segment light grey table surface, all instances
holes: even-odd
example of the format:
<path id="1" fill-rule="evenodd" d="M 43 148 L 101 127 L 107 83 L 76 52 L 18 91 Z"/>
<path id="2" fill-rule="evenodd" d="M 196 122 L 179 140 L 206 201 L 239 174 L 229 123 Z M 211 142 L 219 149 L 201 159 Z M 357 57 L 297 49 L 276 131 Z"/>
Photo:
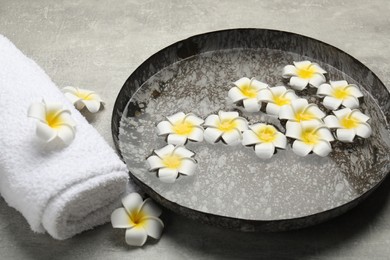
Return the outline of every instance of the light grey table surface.
<path id="1" fill-rule="evenodd" d="M 312 1 L 308 0 L 294 1 L 150 1 L 146 0 L 140 1 L 53 1 L 49 0 L 33 1 L 0 0 L 0 32 L 14 42 L 16 46 L 40 65 L 59 87 L 72 85 L 96 90 L 105 100 L 107 104 L 104 110 L 95 115 L 86 117 L 112 146 L 110 122 L 113 105 L 118 92 L 127 78 L 135 68 L 151 55 L 167 45 L 190 36 L 209 31 L 231 28 L 246 27 L 279 29 L 309 36 L 326 42 L 342 49 L 360 60 L 377 74 L 386 85 L 390 87 L 390 2 L 386 0 L 376 1 Z M 168 259 L 209 258 L 320 259 L 390 259 L 390 203 L 389 198 L 390 182 L 388 178 L 379 189 L 363 203 L 343 216 L 317 226 L 301 230 L 279 233 L 244 233 L 221 229 L 197 223 L 165 210 L 162 217 L 166 225 L 163 236 L 158 242 L 148 242 L 143 248 L 131 248 L 124 243 L 124 230 L 115 230 L 108 224 L 83 233 L 65 241 L 57 241 L 46 235 L 32 233 L 22 216 L 0 199 L 0 259 Z"/>

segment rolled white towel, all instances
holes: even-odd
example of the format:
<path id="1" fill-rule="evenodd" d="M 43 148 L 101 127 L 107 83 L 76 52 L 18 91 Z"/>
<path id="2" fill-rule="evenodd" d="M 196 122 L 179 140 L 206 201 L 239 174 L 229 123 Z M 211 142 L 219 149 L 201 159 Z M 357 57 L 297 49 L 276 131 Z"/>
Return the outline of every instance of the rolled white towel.
<path id="1" fill-rule="evenodd" d="M 66 239 L 78 233 L 109 221 L 110 215 L 120 202 L 120 198 L 126 190 L 128 175 L 126 167 L 111 148 L 96 131 L 62 94 L 51 80 L 37 64 L 25 56 L 6 38 L 0 35 L 0 193 L 9 205 L 21 212 L 30 225 L 33 231 L 42 233 L 46 231 L 53 237 L 57 239 Z M 43 98 L 48 102 L 61 102 L 69 110 L 76 123 L 76 133 L 75 138 L 69 146 L 59 148 L 46 144 L 37 138 L 35 131 L 36 121 L 27 117 L 28 108 L 33 102 L 41 102 Z"/>

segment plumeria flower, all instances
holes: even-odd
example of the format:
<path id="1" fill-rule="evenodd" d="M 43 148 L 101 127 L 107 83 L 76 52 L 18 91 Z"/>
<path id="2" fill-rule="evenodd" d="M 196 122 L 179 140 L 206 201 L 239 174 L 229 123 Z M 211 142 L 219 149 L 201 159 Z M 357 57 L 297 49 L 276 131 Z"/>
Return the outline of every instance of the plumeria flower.
<path id="1" fill-rule="evenodd" d="M 31 104 L 28 110 L 28 117 L 32 118 L 37 119 L 36 133 L 38 137 L 46 142 L 51 142 L 58 138 L 58 139 L 62 140 L 64 144 L 69 145 L 73 140 L 75 136 L 75 129 L 76 123 L 72 118 L 69 110 L 63 108 L 63 103 L 46 102 L 44 101 Z"/>
<path id="2" fill-rule="evenodd" d="M 281 119 L 285 119 L 298 122 L 311 120 L 316 119 L 321 119 L 325 117 L 326 115 L 324 112 L 319 109 L 317 105 L 312 103 L 310 105 L 307 100 L 302 98 L 297 98 L 299 99 L 292 100 L 290 105 L 287 105 L 280 108 L 279 117 Z"/>
<path id="3" fill-rule="evenodd" d="M 336 128 L 336 138 L 343 142 L 352 142 L 356 135 L 363 138 L 368 138 L 372 134 L 372 130 L 370 126 L 367 122 L 370 118 L 357 109 L 344 108 L 344 109 L 333 111 L 334 115 L 330 115 L 324 118 L 324 121 L 328 128 Z"/>
<path id="4" fill-rule="evenodd" d="M 324 74 L 327 73 L 325 70 L 320 67 L 317 63 L 313 63 L 309 61 L 303 61 L 297 62 L 293 61 L 294 65 L 288 65 L 283 68 L 282 74 L 283 78 L 290 78 L 289 83 L 291 87 L 297 90 L 301 90 L 305 89 L 309 85 L 318 88 L 321 84 L 326 82 Z"/>
<path id="5" fill-rule="evenodd" d="M 309 120 L 311 121 L 294 122 L 288 121 L 286 125 L 286 136 L 291 138 L 296 139 L 293 143 L 292 148 L 296 154 L 301 156 L 305 156 L 311 152 L 323 157 L 328 155 L 332 149 L 330 142 L 334 140 L 333 136 L 330 131 L 321 121 L 317 120 Z"/>
<path id="6" fill-rule="evenodd" d="M 147 161 L 150 167 L 149 171 L 157 171 L 157 176 L 162 182 L 169 183 L 173 183 L 181 175 L 188 176 L 192 176 L 196 168 L 196 161 L 193 159 L 194 153 L 188 150 L 182 146 L 175 146 L 170 144 L 162 148 L 154 151 L 155 155 L 153 155 L 147 158 Z"/>
<path id="7" fill-rule="evenodd" d="M 132 246 L 142 246 L 146 241 L 148 236 L 158 240 L 161 236 L 164 225 L 162 221 L 158 218 L 162 212 L 160 208 L 149 198 L 143 201 L 142 197 L 137 193 L 131 193 L 121 200 L 124 208 L 119 208 L 113 211 L 111 215 L 111 223 L 114 228 L 127 228 L 125 236 L 126 243 Z"/>
<path id="8" fill-rule="evenodd" d="M 236 103 L 242 101 L 245 110 L 249 112 L 258 112 L 261 107 L 261 97 L 268 99 L 272 96 L 271 95 L 268 89 L 268 85 L 253 78 L 251 79 L 244 77 L 234 82 L 235 86 L 230 89 L 227 95 L 232 99 L 233 103 Z"/>
<path id="9" fill-rule="evenodd" d="M 253 125 L 249 126 L 249 129 L 244 131 L 243 136 L 242 144 L 246 146 L 255 145 L 255 150 L 256 154 L 259 158 L 266 159 L 271 158 L 274 153 L 276 148 L 286 149 L 287 140 L 284 134 L 276 130 L 274 126 L 261 123 L 258 123 Z"/>
<path id="10" fill-rule="evenodd" d="M 63 92 L 67 99 L 79 110 L 83 109 L 85 106 L 91 113 L 95 113 L 98 112 L 102 103 L 104 106 L 104 103 L 102 99 L 101 99 L 99 95 L 92 91 L 75 87 L 67 86 L 62 89 Z"/>
<path id="11" fill-rule="evenodd" d="M 348 82 L 344 80 L 339 81 L 330 81 L 330 84 L 325 83 L 325 84 L 320 85 L 316 93 L 321 96 L 325 96 L 323 101 L 323 105 L 327 108 L 331 110 L 335 110 L 342 105 L 349 108 L 353 109 L 359 107 L 359 98 L 363 97 L 363 95 L 356 85 L 352 84 L 348 84 Z"/>
<path id="12" fill-rule="evenodd" d="M 269 88 L 269 89 L 271 93 L 271 99 L 265 100 L 263 100 L 268 102 L 268 103 L 266 107 L 266 113 L 272 115 L 279 116 L 280 108 L 287 105 L 290 105 L 292 100 L 294 100 L 298 98 L 294 91 L 283 86 L 277 86 L 275 87 Z"/>
<path id="13" fill-rule="evenodd" d="M 183 145 L 189 140 L 196 142 L 200 142 L 203 141 L 203 127 L 201 126 L 205 121 L 191 113 L 185 115 L 182 111 L 166 118 L 169 120 L 160 122 L 157 126 L 158 135 L 163 135 L 167 136 L 167 142 L 170 144 Z"/>
<path id="14" fill-rule="evenodd" d="M 204 125 L 206 128 L 204 132 L 204 137 L 207 142 L 211 143 L 215 143 L 222 139 L 226 144 L 231 145 L 236 145 L 240 143 L 242 139 L 242 132 L 248 129 L 247 120 L 239 116 L 238 112 L 229 112 L 219 111 L 218 115 L 209 115 L 206 119 Z"/>

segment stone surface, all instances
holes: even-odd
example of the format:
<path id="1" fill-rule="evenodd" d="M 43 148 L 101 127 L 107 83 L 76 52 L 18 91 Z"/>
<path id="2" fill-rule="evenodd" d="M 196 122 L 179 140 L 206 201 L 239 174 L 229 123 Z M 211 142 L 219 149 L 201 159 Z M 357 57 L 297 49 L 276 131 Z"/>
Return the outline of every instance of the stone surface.
<path id="1" fill-rule="evenodd" d="M 35 3 L 29 1 L 2 0 L 0 4 L 0 32 L 9 38 L 26 54 L 42 66 L 58 86 L 72 85 L 94 89 L 107 101 L 106 109 L 96 115 L 84 114 L 110 144 L 112 144 L 110 122 L 113 105 L 119 90 L 132 71 L 148 57 L 165 46 L 192 35 L 219 29 L 242 27 L 273 28 L 302 34 L 324 41 L 342 49 L 360 60 L 376 73 L 386 85 L 390 87 L 390 52 L 387 48 L 390 44 L 390 3 L 386 1 L 301 1 L 294 3 L 290 1 L 226 1 L 222 3 L 204 1 L 107 1 L 97 4 L 93 1 L 62 1 L 54 2 L 46 0 Z M 217 258 L 251 258 L 344 259 L 387 259 L 390 253 L 390 207 L 389 196 L 390 182 L 387 178 L 382 186 L 363 203 L 348 213 L 329 222 L 303 230 L 279 233 L 241 233 L 202 225 L 166 211 L 162 217 L 167 227 L 161 241 L 149 242 L 144 248 L 129 248 L 124 242 L 124 230 L 114 230 L 108 224 L 65 241 L 55 241 L 47 235 L 34 235 L 21 215 L 0 199 L 0 251 L 3 259 L 44 259 L 61 258 L 84 259 L 89 258 L 114 259 L 126 257 L 149 259 Z"/>

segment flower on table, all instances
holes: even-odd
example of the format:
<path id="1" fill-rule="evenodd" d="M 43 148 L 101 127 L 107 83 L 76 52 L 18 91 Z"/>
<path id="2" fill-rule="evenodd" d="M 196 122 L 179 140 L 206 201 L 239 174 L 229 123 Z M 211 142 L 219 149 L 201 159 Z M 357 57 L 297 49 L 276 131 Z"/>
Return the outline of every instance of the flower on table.
<path id="1" fill-rule="evenodd" d="M 297 98 L 299 99 L 292 100 L 290 105 L 287 105 L 280 108 L 279 117 L 281 119 L 285 119 L 298 122 L 311 120 L 316 119 L 321 119 L 325 117 L 326 115 L 324 112 L 319 109 L 317 105 L 312 103 L 310 105 L 307 100 L 302 98 Z"/>
<path id="2" fill-rule="evenodd" d="M 98 112 L 102 103 L 104 106 L 104 101 L 101 99 L 99 95 L 92 91 L 75 87 L 69 86 L 62 88 L 62 90 L 66 98 L 79 110 L 83 109 L 85 106 L 91 113 L 95 113 Z"/>
<path id="3" fill-rule="evenodd" d="M 324 121 L 327 126 L 332 129 L 336 129 L 336 138 L 343 142 L 352 142 L 356 135 L 363 138 L 367 138 L 371 136 L 372 132 L 371 126 L 367 122 L 370 118 L 357 109 L 344 108 L 336 111 L 333 111 L 334 115 L 330 115 L 324 118 Z"/>
<path id="4" fill-rule="evenodd" d="M 330 84 L 325 83 L 325 84 L 320 85 L 317 91 L 317 95 L 324 97 L 323 104 L 325 107 L 331 110 L 336 110 L 342 105 L 349 108 L 353 109 L 359 107 L 359 98 L 363 97 L 363 94 L 355 84 L 348 84 L 348 82 L 344 80 L 339 81 L 330 81 Z"/>
<path id="5" fill-rule="evenodd" d="M 294 65 L 288 65 L 283 68 L 282 74 L 283 78 L 290 79 L 289 83 L 291 87 L 297 90 L 301 90 L 305 89 L 309 85 L 318 88 L 321 84 L 326 82 L 324 74 L 327 73 L 325 70 L 320 67 L 317 63 L 313 63 L 309 61 L 301 61 L 297 62 L 293 61 Z"/>
<path id="6" fill-rule="evenodd" d="M 229 98 L 232 99 L 233 103 L 236 103 L 242 100 L 244 109 L 249 112 L 258 112 L 261 107 L 261 99 L 262 97 L 266 99 L 272 97 L 268 89 L 268 85 L 253 78 L 251 79 L 244 77 L 234 82 L 235 86 L 230 89 L 228 93 Z"/>
<path id="7" fill-rule="evenodd" d="M 236 145 L 240 143 L 242 139 L 242 132 L 248 129 L 247 120 L 239 116 L 238 112 L 229 112 L 219 111 L 218 115 L 209 115 L 206 119 L 204 125 L 206 128 L 204 132 L 204 137 L 207 142 L 211 143 L 215 143 L 222 139 L 227 145 Z"/>
<path id="8" fill-rule="evenodd" d="M 266 106 L 266 113 L 272 115 L 279 116 L 280 109 L 286 105 L 290 105 L 292 101 L 298 98 L 294 91 L 283 86 L 278 86 L 274 87 L 268 88 L 271 93 L 271 98 L 266 100 L 261 100 L 268 102 Z"/>
<path id="9" fill-rule="evenodd" d="M 65 144 L 68 145 L 72 142 L 75 136 L 75 129 L 76 123 L 72 118 L 69 110 L 63 108 L 63 103 L 47 102 L 44 101 L 31 104 L 28 110 L 28 117 L 32 118 L 37 119 L 36 133 L 38 137 L 46 142 L 51 142 L 58 138 Z"/>
<path id="10" fill-rule="evenodd" d="M 259 123 L 249 126 L 249 129 L 244 131 L 243 136 L 242 144 L 246 146 L 255 145 L 255 152 L 258 157 L 263 159 L 267 159 L 272 157 L 275 152 L 275 149 L 278 148 L 285 149 L 287 141 L 286 136 L 277 130 L 274 126 L 261 123 Z"/>
<path id="11" fill-rule="evenodd" d="M 297 140 L 293 141 L 292 149 L 296 154 L 301 156 L 305 156 L 311 152 L 323 157 L 328 155 L 332 149 L 330 142 L 334 140 L 333 136 L 329 129 L 319 120 L 309 120 L 311 121 L 294 122 L 288 121 L 286 125 L 286 136 Z"/>
<path id="12" fill-rule="evenodd" d="M 196 168 L 196 161 L 193 159 L 194 153 L 182 146 L 175 146 L 170 144 L 162 148 L 154 151 L 154 154 L 147 158 L 147 161 L 150 167 L 149 171 L 157 171 L 157 176 L 162 182 L 169 183 L 173 183 L 180 175 L 187 176 L 192 176 Z"/>
<path id="13" fill-rule="evenodd" d="M 175 114 L 167 117 L 168 121 L 164 121 L 160 122 L 157 126 L 158 135 L 167 136 L 167 140 L 168 144 L 183 145 L 189 140 L 195 142 L 199 142 L 203 141 L 203 127 L 201 126 L 205 121 L 191 113 L 187 114 L 180 112 Z"/>
<path id="14" fill-rule="evenodd" d="M 146 241 L 148 236 L 158 240 L 161 236 L 164 226 L 163 222 L 158 218 L 162 212 L 160 208 L 149 198 L 143 201 L 142 197 L 137 193 L 131 193 L 122 199 L 123 208 L 119 208 L 113 211 L 111 215 L 111 223 L 114 228 L 127 228 L 125 236 L 126 243 L 132 246 L 142 246 Z"/>

